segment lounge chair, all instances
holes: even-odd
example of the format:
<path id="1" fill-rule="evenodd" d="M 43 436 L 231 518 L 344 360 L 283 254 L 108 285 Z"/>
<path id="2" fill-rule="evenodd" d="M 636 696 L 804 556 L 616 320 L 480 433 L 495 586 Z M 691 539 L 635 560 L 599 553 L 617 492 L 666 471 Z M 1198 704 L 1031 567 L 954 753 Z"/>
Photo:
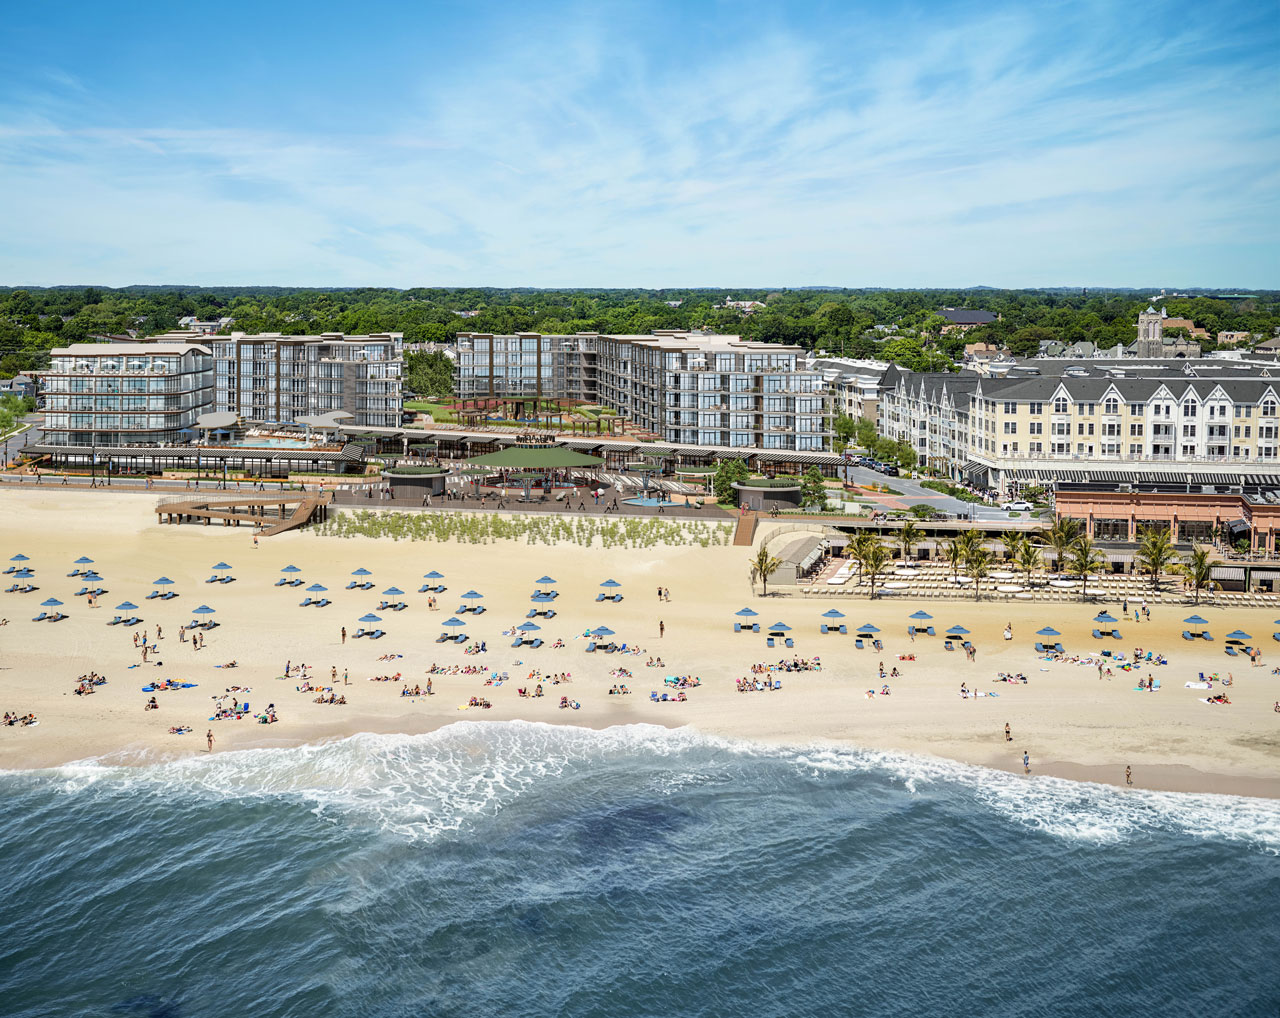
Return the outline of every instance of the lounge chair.
<path id="1" fill-rule="evenodd" d="M 855 648 L 860 650 L 864 649 L 864 646 L 862 638 L 858 637 L 855 640 Z"/>
<path id="2" fill-rule="evenodd" d="M 794 640 L 788 637 L 784 640 L 786 648 L 794 648 Z"/>
<path id="3" fill-rule="evenodd" d="M 87 586 L 81 588 L 81 590 L 77 591 L 73 596 L 84 596 L 89 593 L 89 589 Z"/>
<path id="4" fill-rule="evenodd" d="M 826 635 L 829 631 L 829 627 L 825 624 L 820 624 L 820 633 Z M 1280 639 L 1280 634 L 1276 634 L 1278 639 Z"/>
<path id="5" fill-rule="evenodd" d="M 523 639 L 517 636 L 514 640 L 511 646 L 514 648 L 518 648 L 523 646 Z"/>
<path id="6" fill-rule="evenodd" d="M 53 622 L 59 622 L 69 617 L 67 614 L 59 612 L 49 617 L 45 620 Z"/>
<path id="7" fill-rule="evenodd" d="M 216 575 L 211 575 L 204 583 L 209 584 L 221 582 L 219 577 Z"/>
<path id="8" fill-rule="evenodd" d="M 302 602 L 300 602 L 299 606 L 302 607 L 310 606 L 314 603 L 312 598 L 308 597 Z"/>
<path id="9" fill-rule="evenodd" d="M 1034 646 L 1037 653 L 1046 653 L 1047 649 L 1045 645 L 1040 642 L 1036 642 Z"/>
<path id="10" fill-rule="evenodd" d="M 438 643 L 442 643 L 451 640 L 452 638 L 451 634 L 442 632 L 435 642 Z"/>
<path id="11" fill-rule="evenodd" d="M 353 638 L 360 638 L 366 636 L 369 632 L 362 627 L 353 634 Z"/>
<path id="12" fill-rule="evenodd" d="M 741 624 L 735 621 L 734 626 L 734 633 L 740 633 L 742 628 Z"/>
<path id="13" fill-rule="evenodd" d="M 219 582 L 224 584 L 231 583 L 236 581 L 236 577 L 228 575 L 220 578 Z"/>
<path id="14" fill-rule="evenodd" d="M 928 636 L 936 636 L 935 630 L 933 626 L 928 626 L 925 631 Z"/>
<path id="15" fill-rule="evenodd" d="M 1113 629 L 1110 634 L 1114 639 L 1119 640 L 1123 637 L 1121 633 L 1118 629 Z"/>
<path id="16" fill-rule="evenodd" d="M 1237 650 L 1233 647 L 1228 645 L 1224 648 L 1227 655 L 1232 656 L 1239 656 Z"/>
<path id="17" fill-rule="evenodd" d="M 466 634 L 458 634 L 452 639 L 457 644 L 465 643 L 468 638 Z"/>
<path id="18" fill-rule="evenodd" d="M 771 649 L 775 647 L 775 639 L 772 637 L 768 637 L 766 643 L 767 643 L 767 647 Z"/>
<path id="19" fill-rule="evenodd" d="M 878 651 L 883 651 L 883 645 L 882 641 L 878 637 L 872 641 L 872 646 Z"/>
<path id="20" fill-rule="evenodd" d="M 355 589 L 358 585 L 354 580 L 348 583 L 345 589 L 350 590 Z M 289 581 L 282 579 L 275 584 L 279 586 Z"/>
<path id="21" fill-rule="evenodd" d="M 312 606 L 325 607 L 331 604 L 331 600 L 327 598 L 324 598 L 316 601 L 313 601 Z"/>
<path id="22" fill-rule="evenodd" d="M 1195 639 L 1194 635 L 1185 629 L 1182 633 L 1182 638 L 1185 640 L 1190 641 Z M 1280 639 L 1280 634 L 1275 634 L 1277 639 Z"/>
<path id="23" fill-rule="evenodd" d="M 843 624 L 839 626 L 839 633 L 843 635 L 848 635 L 847 625 Z"/>
<path id="24" fill-rule="evenodd" d="M 1092 630 L 1092 634 L 1093 638 L 1097 639 L 1101 639 L 1103 635 L 1097 628 Z"/>
<path id="25" fill-rule="evenodd" d="M 1054 644 L 1052 649 L 1057 653 L 1061 654 L 1065 652 L 1062 644 L 1059 642 Z"/>
<path id="26" fill-rule="evenodd" d="M 419 588 L 418 593 L 427 593 L 431 589 L 428 585 L 424 585 Z"/>
<path id="27" fill-rule="evenodd" d="M 586 653 L 592 653 L 596 651 L 597 646 L 595 642 L 590 642 L 586 649 Z"/>
<path id="28" fill-rule="evenodd" d="M 149 600 L 158 598 L 162 596 L 160 591 L 156 590 L 145 597 Z M 277 585 L 282 585 L 278 583 Z"/>
<path id="29" fill-rule="evenodd" d="M 555 610 L 548 610 L 543 612 L 543 616 L 548 619 L 554 618 L 557 614 Z"/>
<path id="30" fill-rule="evenodd" d="M 41 612 L 41 614 L 31 619 L 33 622 L 37 622 L 46 620 L 49 617 L 47 612 Z"/>
<path id="31" fill-rule="evenodd" d="M 165 593 L 161 595 L 161 599 L 166 601 L 171 600 L 180 596 L 175 592 L 170 591 Z"/>
<path id="32" fill-rule="evenodd" d="M 950 639 L 945 639 L 943 645 L 945 651 L 954 651 L 954 645 Z M 1040 644 L 1037 644 L 1037 649 L 1041 649 Z"/>
<path id="33" fill-rule="evenodd" d="M 760 633 L 761 629 L 760 624 L 757 623 L 751 626 L 751 631 L 756 634 Z"/>
<path id="34" fill-rule="evenodd" d="M 124 621 L 122 616 L 117 615 L 113 620 L 107 623 L 108 626 L 113 626 L 121 624 Z"/>
<path id="35" fill-rule="evenodd" d="M 544 642 L 541 638 L 537 638 L 532 641 L 531 646 L 535 648 L 540 648 Z"/>
<path id="36" fill-rule="evenodd" d="M 916 634 L 916 626 L 909 624 L 907 627 L 907 633 L 910 638 Z"/>
<path id="37" fill-rule="evenodd" d="M 537 616 L 538 614 L 537 610 L 532 609 L 527 612 L 526 617 L 527 619 L 531 619 Z"/>
<path id="38" fill-rule="evenodd" d="M 1209 642 L 1214 642 L 1214 638 L 1212 636 L 1209 632 L 1204 632 L 1201 637 L 1204 641 Z"/>

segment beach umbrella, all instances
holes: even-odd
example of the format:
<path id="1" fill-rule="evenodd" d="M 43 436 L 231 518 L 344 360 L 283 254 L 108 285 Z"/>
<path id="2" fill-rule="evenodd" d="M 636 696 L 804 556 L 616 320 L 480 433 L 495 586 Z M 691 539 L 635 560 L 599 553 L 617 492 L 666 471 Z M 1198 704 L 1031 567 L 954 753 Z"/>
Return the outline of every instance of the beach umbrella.
<path id="1" fill-rule="evenodd" d="M 1035 634 L 1044 637 L 1056 637 L 1061 635 L 1059 632 L 1051 627 L 1046 626 L 1040 630 Z"/>
<path id="2" fill-rule="evenodd" d="M 175 581 L 167 577 L 163 576 L 154 581 L 154 585 L 172 585 Z"/>
<path id="3" fill-rule="evenodd" d="M 461 595 L 461 598 L 466 599 L 480 599 L 485 596 L 473 590 L 469 590 Z"/>
<path id="4" fill-rule="evenodd" d="M 43 607 L 55 607 L 60 606 L 64 603 L 54 598 L 50 598 L 40 604 Z"/>
<path id="5" fill-rule="evenodd" d="M 381 618 L 371 613 L 369 613 L 357 619 L 360 623 L 376 623 L 381 621 Z"/>
<path id="6" fill-rule="evenodd" d="M 612 579 L 609 579 L 600 584 L 600 586 L 610 588 L 614 588 L 622 586 L 619 582 Z"/>
<path id="7" fill-rule="evenodd" d="M 383 591 L 383 594 L 393 596 L 403 595 L 404 592 L 398 588 L 393 586 Z"/>
<path id="8" fill-rule="evenodd" d="M 300 568 L 292 564 L 282 568 L 281 571 L 283 573 L 291 573 L 289 574 L 300 572 L 301 570 Z"/>
<path id="9" fill-rule="evenodd" d="M 782 622 L 778 622 L 769 627 L 769 631 L 774 632 L 787 632 L 792 631 L 792 627 L 789 626 Z"/>
<path id="10" fill-rule="evenodd" d="M 970 631 L 959 625 L 955 625 L 946 631 L 948 635 L 969 635 Z"/>
<path id="11" fill-rule="evenodd" d="M 305 589 L 309 592 L 323 592 L 328 591 L 326 587 L 317 583 L 315 583 Z"/>
<path id="12" fill-rule="evenodd" d="M 455 617 L 452 617 L 444 622 L 443 625 L 448 627 L 465 626 L 466 622 Z"/>
<path id="13" fill-rule="evenodd" d="M 363 567 L 361 567 L 353 571 L 351 575 L 358 576 L 363 576 L 372 575 L 371 571 L 368 570 Z"/>
<path id="14" fill-rule="evenodd" d="M 823 618 L 845 618 L 844 614 L 833 608 L 821 614 Z"/>
<path id="15" fill-rule="evenodd" d="M 82 557 L 77 558 L 73 564 L 79 565 L 86 564 L 92 564 L 94 560 L 85 556 L 80 556 Z"/>
<path id="16" fill-rule="evenodd" d="M 15 578 L 21 578 L 25 579 L 34 576 L 34 572 L 32 569 L 24 567 L 13 574 Z"/>
<path id="17" fill-rule="evenodd" d="M 1198 615 L 1194 615 L 1183 620 L 1184 624 L 1203 626 L 1209 625 L 1208 621 Z"/>
<path id="18" fill-rule="evenodd" d="M 868 633 L 875 633 L 881 631 L 876 627 L 869 623 L 867 623 L 857 629 L 857 632 Z"/>
<path id="19" fill-rule="evenodd" d="M 920 610 L 908 616 L 910 619 L 917 620 L 931 620 L 933 617 L 928 613 L 922 610 Z"/>
<path id="20" fill-rule="evenodd" d="M 1103 611 L 1096 615 L 1094 621 L 1105 623 L 1115 623 L 1117 620 L 1107 612 Z"/>
<path id="21" fill-rule="evenodd" d="M 206 605 L 201 605 L 192 610 L 192 614 L 205 615 L 215 613 L 216 610 Z"/>
<path id="22" fill-rule="evenodd" d="M 526 622 L 516 627 L 520 631 L 533 631 L 540 630 L 541 627 L 531 622 Z"/>
<path id="23" fill-rule="evenodd" d="M 426 574 L 424 574 L 424 578 L 429 579 L 443 579 L 444 575 L 434 570 Z"/>
<path id="24" fill-rule="evenodd" d="M 1240 630 L 1236 630 L 1225 637 L 1226 640 L 1232 642 L 1242 642 L 1251 639 L 1250 635 Z"/>
<path id="25" fill-rule="evenodd" d="M 554 584 L 558 581 L 550 577 L 545 575 L 534 582 L 540 585 L 547 585 Z"/>
<path id="26" fill-rule="evenodd" d="M 604 626 L 602 626 L 592 631 L 592 635 L 597 637 L 610 636 L 615 635 L 614 631 Z"/>
<path id="27" fill-rule="evenodd" d="M 10 561 L 29 561 L 28 557 L 23 554 L 19 553 L 12 557 L 11 557 Z"/>
<path id="28" fill-rule="evenodd" d="M 757 615 L 756 612 L 745 606 L 744 608 L 735 613 L 735 615 L 745 617 L 753 617 Z"/>
<path id="29" fill-rule="evenodd" d="M 215 571 L 221 571 L 230 570 L 232 567 L 228 564 L 224 562 L 220 562 L 211 567 Z"/>
<path id="30" fill-rule="evenodd" d="M 130 611 L 137 610 L 138 606 L 130 602 L 126 601 L 120 605 L 116 606 L 116 611 Z"/>

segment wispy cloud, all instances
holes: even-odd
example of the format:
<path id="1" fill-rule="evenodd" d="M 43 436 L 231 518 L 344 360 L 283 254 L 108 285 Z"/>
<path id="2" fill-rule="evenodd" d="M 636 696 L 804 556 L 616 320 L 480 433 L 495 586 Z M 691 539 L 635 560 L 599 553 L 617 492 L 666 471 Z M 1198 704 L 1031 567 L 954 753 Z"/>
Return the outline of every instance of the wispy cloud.
<path id="1" fill-rule="evenodd" d="M 1276 70 L 1256 36 L 1252 48 L 1111 11 L 1054 5 L 994 11 L 958 7 L 927 23 L 865 12 L 809 25 L 765 17 L 758 32 L 728 31 L 697 46 L 663 46 L 661 27 L 637 15 L 612 23 L 586 17 L 540 25 L 517 19 L 473 60 L 424 73 L 419 90 L 387 99 L 374 131 L 239 127 L 208 93 L 189 124 L 159 123 L 110 107 L 100 87 L 54 73 L 35 74 L 0 111 L 0 185 L 14 200 L 0 244 L 0 277 L 10 281 L 154 281 L 420 285 L 478 283 L 544 285 L 805 284 L 896 285 L 1184 282 L 1273 286 L 1278 257 Z"/>

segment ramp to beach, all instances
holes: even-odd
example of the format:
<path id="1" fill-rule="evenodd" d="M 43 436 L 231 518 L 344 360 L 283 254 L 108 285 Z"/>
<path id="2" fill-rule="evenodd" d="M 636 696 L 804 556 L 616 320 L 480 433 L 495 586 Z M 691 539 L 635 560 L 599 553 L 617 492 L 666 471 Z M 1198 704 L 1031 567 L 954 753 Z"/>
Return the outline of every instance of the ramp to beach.
<path id="1" fill-rule="evenodd" d="M 260 536 L 271 536 L 299 526 L 316 518 L 322 519 L 332 499 L 331 492 L 298 492 L 276 495 L 229 496 L 224 494 L 208 496 L 173 496 L 161 499 L 155 509 L 160 523 L 178 524 L 198 521 L 208 526 L 213 520 L 221 520 L 224 526 L 238 526 L 243 523 L 261 528 Z"/>

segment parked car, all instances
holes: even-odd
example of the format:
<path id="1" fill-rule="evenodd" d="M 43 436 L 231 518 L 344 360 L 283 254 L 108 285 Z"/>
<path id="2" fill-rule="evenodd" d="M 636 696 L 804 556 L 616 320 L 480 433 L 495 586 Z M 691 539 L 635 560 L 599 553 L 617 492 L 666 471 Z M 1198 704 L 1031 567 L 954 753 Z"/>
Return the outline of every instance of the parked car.
<path id="1" fill-rule="evenodd" d="M 1012 501 L 1001 504 L 1002 511 L 1027 512 L 1033 511 L 1034 507 L 1031 503 L 1024 501 Z"/>
<path id="2" fill-rule="evenodd" d="M 895 465 L 891 464 L 882 464 L 882 472 L 888 476 L 895 477 L 899 476 L 900 474 L 899 468 Z"/>

